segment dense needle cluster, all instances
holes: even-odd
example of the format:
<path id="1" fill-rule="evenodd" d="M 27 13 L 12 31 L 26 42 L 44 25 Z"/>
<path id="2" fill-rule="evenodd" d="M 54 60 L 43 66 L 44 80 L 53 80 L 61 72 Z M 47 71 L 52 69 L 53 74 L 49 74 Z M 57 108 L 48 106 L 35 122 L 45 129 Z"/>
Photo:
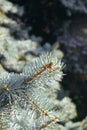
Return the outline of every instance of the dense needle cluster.
<path id="1" fill-rule="evenodd" d="M 54 124 L 52 127 L 56 125 L 53 123 L 60 120 L 57 111 L 57 109 L 55 111 L 55 104 L 57 108 L 56 99 L 56 95 L 55 92 L 59 89 L 58 82 L 59 81 L 61 80 L 63 73 L 62 74 L 63 63 L 56 57 L 54 52 L 51 54 L 45 54 L 26 65 L 22 73 L 21 74 L 17 74 L 13 73 L 2 75 L 0 77 L 0 126 L 2 130 L 4 130 L 6 127 L 6 130 L 12 130 L 10 129 L 17 130 L 23 129 L 26 130 L 40 130 L 44 128 L 51 127 L 50 125 Z M 55 100 L 56 102 L 54 102 L 54 98 Z"/>

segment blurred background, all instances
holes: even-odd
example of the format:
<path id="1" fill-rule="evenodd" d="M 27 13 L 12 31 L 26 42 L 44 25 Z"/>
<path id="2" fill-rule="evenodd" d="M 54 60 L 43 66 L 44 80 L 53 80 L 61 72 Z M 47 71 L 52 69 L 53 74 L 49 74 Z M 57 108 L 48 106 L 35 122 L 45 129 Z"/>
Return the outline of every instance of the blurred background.
<path id="1" fill-rule="evenodd" d="M 26 51 L 25 55 L 20 53 L 18 58 L 17 60 L 19 61 L 14 60 L 14 63 L 16 63 L 16 67 L 8 62 L 8 60 L 12 62 L 14 55 L 11 59 L 9 58 L 13 51 L 8 54 L 8 53 L 4 53 L 4 56 L 2 50 L 3 46 L 0 50 L 1 51 L 0 56 L 0 63 L 2 67 L 5 70 L 9 72 L 15 72 L 20 73 L 22 67 L 29 58 L 30 61 L 30 58 L 35 57 L 39 55 L 43 52 L 50 51 L 54 49 L 58 49 L 59 50 L 59 54 L 63 59 L 63 61 L 66 66 L 64 69 L 65 76 L 64 76 L 62 84 L 64 91 L 66 91 L 68 95 L 76 105 L 78 116 L 73 120 L 77 121 L 81 121 L 87 114 L 87 0 L 51 0 L 53 1 L 47 0 L 0 0 L 0 37 L 7 37 L 7 39 L 11 41 L 13 36 L 13 41 L 16 45 L 16 40 L 27 40 L 31 39 L 33 42 L 32 42 L 31 46 L 26 44 L 26 49 L 28 46 L 32 49 Z M 18 51 L 19 49 L 22 53 L 24 49 L 24 47 L 20 49 L 21 44 L 19 42 Z M 7 48 L 5 44 L 4 49 L 6 51 L 5 52 L 9 50 Z M 13 46 L 14 54 L 17 53 Z M 4 44 L 8 41 L 4 40 Z M 27 56 L 29 52 L 31 55 Z M 8 36 L 8 32 L 9 30 L 9 34 Z M 36 42 L 36 44 L 33 43 L 34 42 Z"/>

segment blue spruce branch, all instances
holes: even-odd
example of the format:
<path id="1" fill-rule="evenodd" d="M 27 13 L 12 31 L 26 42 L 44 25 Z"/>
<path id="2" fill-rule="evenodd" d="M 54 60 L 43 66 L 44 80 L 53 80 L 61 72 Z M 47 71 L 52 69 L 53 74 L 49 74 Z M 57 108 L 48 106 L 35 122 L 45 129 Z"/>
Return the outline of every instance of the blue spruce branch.
<path id="1" fill-rule="evenodd" d="M 63 106 L 62 108 L 61 104 L 59 109 L 58 106 L 59 104 L 57 99 L 56 98 L 56 93 L 58 89 L 59 91 L 59 81 L 61 81 L 63 74 L 62 70 L 64 65 L 63 64 L 60 59 L 56 56 L 56 50 L 55 52 L 49 53 L 44 54 L 38 58 L 37 58 L 25 66 L 23 71 L 21 74 L 17 74 L 13 73 L 7 74 L 6 73 L 0 76 L 0 124 L 1 130 L 55 130 L 53 129 L 58 130 L 59 126 L 56 122 L 65 120 L 64 118 L 60 118 L 62 117 Z M 69 115 L 67 119 L 72 118 Z M 73 104 L 71 104 L 70 107 L 73 107 Z M 68 108 L 65 105 L 65 109 Z M 65 118 L 68 116 L 65 114 Z M 61 114 L 60 111 L 60 107 L 61 109 Z M 66 110 L 65 111 L 66 114 Z"/>

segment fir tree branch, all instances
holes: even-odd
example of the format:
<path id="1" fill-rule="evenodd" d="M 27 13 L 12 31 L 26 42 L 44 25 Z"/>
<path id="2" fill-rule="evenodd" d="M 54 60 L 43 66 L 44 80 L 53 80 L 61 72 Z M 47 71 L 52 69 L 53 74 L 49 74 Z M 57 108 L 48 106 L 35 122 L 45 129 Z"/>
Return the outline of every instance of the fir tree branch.
<path id="1" fill-rule="evenodd" d="M 60 113 L 54 108 L 57 108 L 58 102 L 56 99 L 56 92 L 59 88 L 59 82 L 61 79 L 63 75 L 62 69 L 63 67 L 63 63 L 61 63 L 61 60 L 56 57 L 55 56 L 55 52 L 51 52 L 53 53 L 49 53 L 45 54 L 34 60 L 24 67 L 23 73 L 19 74 L 10 73 L 10 74 L 1 75 L 0 82 L 0 111 L 2 114 L 0 117 L 0 125 L 2 126 L 2 130 L 6 127 L 6 130 L 12 130 L 10 129 L 16 130 L 14 129 L 18 130 L 22 129 L 23 130 L 35 130 L 48 129 L 53 126 L 52 124 L 56 123 L 56 122 L 61 120 Z"/>

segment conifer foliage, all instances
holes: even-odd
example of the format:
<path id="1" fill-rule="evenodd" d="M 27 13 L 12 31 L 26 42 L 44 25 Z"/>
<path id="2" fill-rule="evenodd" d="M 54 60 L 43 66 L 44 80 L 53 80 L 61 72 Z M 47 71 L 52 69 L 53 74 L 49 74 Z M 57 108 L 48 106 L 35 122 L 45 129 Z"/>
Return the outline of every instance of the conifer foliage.
<path id="1" fill-rule="evenodd" d="M 62 70 L 63 66 L 63 64 L 60 59 L 57 58 L 55 54 L 55 52 L 51 53 L 44 54 L 38 58 L 37 58 L 25 66 L 23 72 L 20 74 L 11 73 L 7 74 L 6 73 L 0 76 L 0 129 L 3 130 L 40 130 L 45 129 L 49 130 L 54 129 L 56 130 L 58 127 L 58 125 L 54 123 L 61 120 L 58 112 L 56 96 L 56 92 L 59 88 L 58 82 L 62 79 L 63 74 Z"/>

